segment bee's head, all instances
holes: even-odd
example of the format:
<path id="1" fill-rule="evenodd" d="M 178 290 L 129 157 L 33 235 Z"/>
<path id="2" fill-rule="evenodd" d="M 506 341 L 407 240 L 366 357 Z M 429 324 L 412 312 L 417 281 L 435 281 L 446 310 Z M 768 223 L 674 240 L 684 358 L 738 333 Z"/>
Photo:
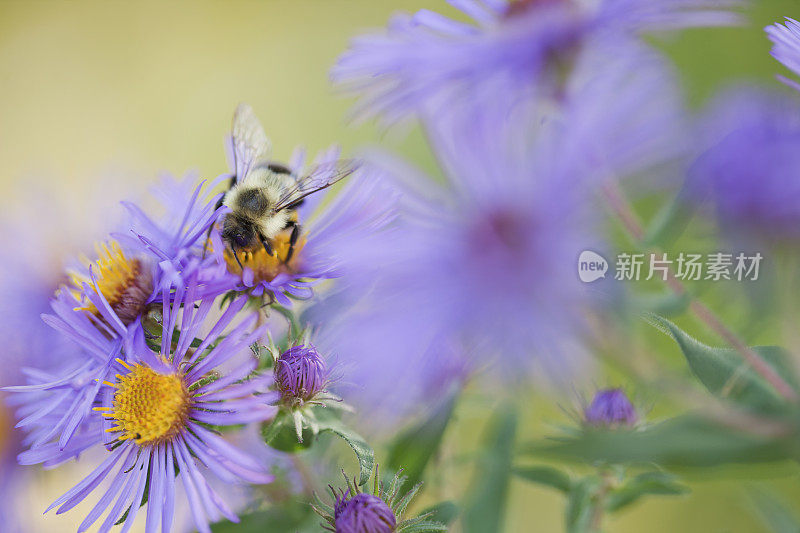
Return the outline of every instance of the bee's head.
<path id="1" fill-rule="evenodd" d="M 221 235 L 222 239 L 234 248 L 239 249 L 247 249 L 252 247 L 257 241 L 257 234 L 256 229 L 253 223 L 245 219 L 234 214 L 229 214 L 224 220 Z"/>

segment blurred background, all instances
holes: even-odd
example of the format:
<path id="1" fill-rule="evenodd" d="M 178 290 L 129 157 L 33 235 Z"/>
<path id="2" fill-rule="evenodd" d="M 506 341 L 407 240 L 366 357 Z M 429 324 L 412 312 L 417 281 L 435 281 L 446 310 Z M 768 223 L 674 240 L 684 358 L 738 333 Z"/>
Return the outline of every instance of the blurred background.
<path id="1" fill-rule="evenodd" d="M 443 0 L 288 0 L 205 2 L 65 2 L 0 0 L 0 203 L 5 251 L 18 250 L 22 264 L 51 290 L 56 286 L 66 255 L 79 252 L 113 228 L 113 220 L 120 214 L 119 199 L 140 197 L 163 171 L 179 175 L 191 169 L 210 179 L 227 170 L 221 141 L 228 131 L 233 110 L 240 101 L 251 103 L 272 139 L 276 158 L 285 160 L 296 145 L 303 144 L 312 152 L 335 142 L 348 152 L 378 142 L 435 174 L 437 169 L 419 131 L 406 135 L 386 134 L 372 125 L 348 126 L 349 102 L 331 91 L 327 72 L 350 38 L 366 29 L 383 26 L 393 11 L 426 8 L 453 13 Z M 744 492 L 753 481 L 776 490 L 788 502 L 800 501 L 800 470 L 793 464 L 715 472 L 714 479 L 688 478 L 693 493 L 685 498 L 647 500 L 611 520 L 608 530 L 621 533 L 690 531 L 744 533 L 766 531 Z M 683 77 L 688 101 L 696 107 L 721 86 L 742 80 L 777 86 L 774 75 L 784 70 L 771 57 L 762 27 L 785 16 L 800 17 L 798 0 L 755 0 L 749 27 L 690 31 L 656 44 L 673 57 Z M 83 515 L 79 509 L 61 517 L 40 515 L 43 509 L 78 478 L 81 466 L 46 473 L 30 468 L 30 482 L 12 497 L 26 519 L 24 532 L 53 532 L 73 529 Z M 562 500 L 552 492 L 515 481 L 512 488 L 507 528 L 510 532 L 562 530 Z M 455 456 L 469 456 L 491 409 L 491 399 L 474 396 L 460 403 L 449 441 Z M 520 438 L 542 436 L 566 419 L 552 400 L 530 393 Z M 470 476 L 455 463 L 433 497 L 451 497 Z M 662 343 L 676 368 L 680 363 L 676 348 L 656 336 L 649 342 Z M 0 438 L 9 446 L 8 421 L 0 415 Z M 5 294 L 4 313 L 25 304 Z M 657 417 L 674 407 L 658 402 L 650 416 Z M 5 274 L 4 285 L 25 282 Z M 607 380 L 614 384 L 615 369 L 609 368 Z M 9 384 L 14 374 L 2 375 L 2 384 Z"/>

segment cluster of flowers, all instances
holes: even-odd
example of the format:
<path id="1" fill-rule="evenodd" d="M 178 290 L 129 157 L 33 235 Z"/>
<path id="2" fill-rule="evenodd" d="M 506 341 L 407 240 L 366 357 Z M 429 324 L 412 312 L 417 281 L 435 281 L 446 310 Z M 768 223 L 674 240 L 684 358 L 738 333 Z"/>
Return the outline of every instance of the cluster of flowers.
<path id="1" fill-rule="evenodd" d="M 147 501 L 146 531 L 171 530 L 176 479 L 182 482 L 197 529 L 209 532 L 208 522 L 237 517 L 203 477 L 206 469 L 225 482 L 268 483 L 272 478 L 265 465 L 220 437 L 220 428 L 270 420 L 281 410 L 329 401 L 327 365 L 318 353 L 338 352 L 358 403 L 369 406 L 371 420 L 391 421 L 425 400 L 487 366 L 519 381 L 538 363 L 560 376 L 584 365 L 580 346 L 587 313 L 606 301 L 602 283 L 587 291 L 571 270 L 579 250 L 605 248 L 595 231 L 601 214 L 592 200 L 625 178 L 659 177 L 669 165 L 691 163 L 691 182 L 702 198 L 711 197 L 721 220 L 738 229 L 795 232 L 800 228 L 800 206 L 783 176 L 796 165 L 798 124 L 781 111 L 792 99 L 751 91 L 725 95 L 699 124 L 687 118 L 671 65 L 640 36 L 646 32 L 741 22 L 737 0 L 607 0 L 589 3 L 569 0 L 450 0 L 472 23 L 456 21 L 427 10 L 393 19 L 387 32 L 358 38 L 333 69 L 334 82 L 361 95 L 357 117 L 381 116 L 388 126 L 416 115 L 428 135 L 446 180 L 435 181 L 388 154 L 376 153 L 329 203 L 316 194 L 297 209 L 304 222 L 318 209 L 290 257 L 291 235 L 277 235 L 269 250 L 250 250 L 240 259 L 226 247 L 219 225 L 228 210 L 206 194 L 238 171 L 206 184 L 166 181 L 157 192 L 167 215 L 158 218 L 127 202 L 130 219 L 58 292 L 44 321 L 78 345 L 46 369 L 26 370 L 28 384 L 11 388 L 26 439 L 20 463 L 57 466 L 93 447 L 104 446 L 108 455 L 94 471 L 50 506 L 62 513 L 76 506 L 109 477 L 110 484 L 79 528 L 83 532 L 107 513 L 101 532 L 119 523 L 129 530 L 143 501 Z M 335 532 L 421 530 L 430 523 L 398 520 L 407 500 L 398 500 L 396 481 L 365 495 L 353 484 L 320 511 Z M 306 343 L 293 345 L 266 366 L 250 349 L 267 335 L 260 306 L 287 306 L 297 299 L 310 299 L 316 281 L 342 276 L 337 284 L 307 310 L 320 351 Z M 588 425 L 634 425 L 638 415 L 620 390 L 603 391 L 584 412 Z M 795 21 L 770 28 L 777 58 L 800 74 L 800 31 Z M 684 142 L 688 131 L 703 133 L 702 155 Z M 298 150 L 288 164 L 293 174 L 302 176 L 305 156 Z M 332 149 L 316 159 L 321 164 L 339 158 Z"/>
<path id="2" fill-rule="evenodd" d="M 271 483 L 270 466 L 253 454 L 238 449 L 221 435 L 225 428 L 272 420 L 284 408 L 302 414 L 309 406 L 339 400 L 328 392 L 330 367 L 312 344 L 288 337 L 285 351 L 264 356 L 259 343 L 269 337 L 266 310 L 312 297 L 311 284 L 338 275 L 342 268 L 340 239 L 366 243 L 389 220 L 390 206 L 374 196 L 379 188 L 355 175 L 340 196 L 318 211 L 289 258 L 289 233 L 275 236 L 272 255 L 263 250 L 246 252 L 243 263 L 221 242 L 220 227 L 228 210 L 212 192 L 231 173 L 206 184 L 189 177 L 181 182 L 166 178 L 154 192 L 163 204 L 164 216 L 154 217 L 136 204 L 123 202 L 130 216 L 122 229 L 97 246 L 95 260 L 83 258 L 51 300 L 51 312 L 42 316 L 45 323 L 74 343 L 39 358 L 47 367 L 23 369 L 28 384 L 8 387 L 25 435 L 19 464 L 54 467 L 100 446 L 107 452 L 97 468 L 48 507 L 66 513 L 96 491 L 100 497 L 78 528 L 84 532 L 105 516 L 98 530 L 107 531 L 119 523 L 128 532 L 146 501 L 146 531 L 171 531 L 175 517 L 176 481 L 182 483 L 196 529 L 210 532 L 209 523 L 224 519 L 238 521 L 236 514 L 206 478 L 207 471 L 225 483 Z M 293 175 L 304 175 L 304 152 L 297 150 L 289 165 Z M 316 168 L 338 157 L 338 150 L 332 148 L 316 158 Z M 298 216 L 307 216 L 314 205 L 307 201 Z"/>

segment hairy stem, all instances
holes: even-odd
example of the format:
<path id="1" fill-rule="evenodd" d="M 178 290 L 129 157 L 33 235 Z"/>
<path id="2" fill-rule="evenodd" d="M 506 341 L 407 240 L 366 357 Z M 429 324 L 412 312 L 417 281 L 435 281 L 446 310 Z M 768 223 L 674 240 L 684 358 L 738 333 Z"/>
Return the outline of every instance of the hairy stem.
<path id="1" fill-rule="evenodd" d="M 614 482 L 612 475 L 606 470 L 601 471 L 602 483 L 594 497 L 594 500 L 589 528 L 589 533 L 600 533 L 602 530 L 602 524 L 605 513 L 606 498 L 613 486 Z"/>

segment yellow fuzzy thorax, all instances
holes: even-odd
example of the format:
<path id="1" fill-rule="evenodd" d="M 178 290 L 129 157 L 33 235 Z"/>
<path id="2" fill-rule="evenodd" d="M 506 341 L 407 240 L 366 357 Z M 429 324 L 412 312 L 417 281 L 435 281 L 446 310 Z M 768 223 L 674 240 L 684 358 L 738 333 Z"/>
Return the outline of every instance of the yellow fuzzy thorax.
<path id="1" fill-rule="evenodd" d="M 301 236 L 295 244 L 292 258 L 287 264 L 286 259 L 290 246 L 290 232 L 284 231 L 270 241 L 274 254 L 270 256 L 262 246 L 253 250 L 238 250 L 238 255 L 243 267 L 253 269 L 255 282 L 270 282 L 281 272 L 294 272 L 301 252 L 306 243 L 306 236 Z M 226 248 L 223 255 L 229 272 L 236 275 L 241 275 L 242 271 L 231 250 Z"/>
<path id="2" fill-rule="evenodd" d="M 117 241 L 110 241 L 110 243 L 95 244 L 98 259 L 94 263 L 83 257 L 83 263 L 92 264 L 94 275 L 101 293 L 112 308 L 116 306 L 129 289 L 135 283 L 142 272 L 142 265 L 138 259 L 126 257 Z M 79 300 L 83 284 L 92 282 L 86 276 L 72 272 L 69 277 L 73 287 L 70 289 Z M 76 310 L 82 310 L 98 315 L 98 309 L 90 302 L 85 306 L 76 308 Z"/>
<path id="3" fill-rule="evenodd" d="M 117 383 L 104 383 L 117 389 L 113 396 L 113 407 L 95 408 L 99 411 L 104 411 L 105 418 L 116 421 L 116 425 L 105 431 L 122 433 L 117 440 L 133 439 L 140 446 L 155 444 L 169 440 L 176 436 L 185 426 L 191 404 L 191 397 L 180 373 L 161 374 L 142 364 L 129 365 L 118 359 L 129 371 L 126 375 L 116 374 Z"/>

